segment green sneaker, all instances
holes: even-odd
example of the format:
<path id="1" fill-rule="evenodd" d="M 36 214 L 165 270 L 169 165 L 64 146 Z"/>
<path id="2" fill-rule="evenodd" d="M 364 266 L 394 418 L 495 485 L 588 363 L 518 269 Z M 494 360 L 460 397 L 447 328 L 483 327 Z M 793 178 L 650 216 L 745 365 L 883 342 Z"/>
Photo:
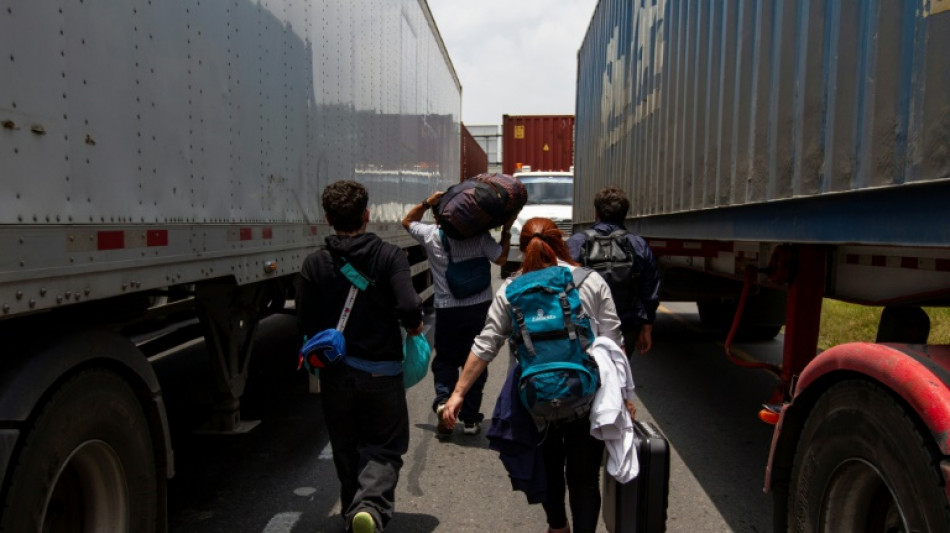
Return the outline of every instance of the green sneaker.
<path id="1" fill-rule="evenodd" d="M 355 514 L 351 523 L 351 529 L 352 533 L 375 533 L 376 529 L 374 520 L 371 514 L 364 511 L 362 511 Z"/>

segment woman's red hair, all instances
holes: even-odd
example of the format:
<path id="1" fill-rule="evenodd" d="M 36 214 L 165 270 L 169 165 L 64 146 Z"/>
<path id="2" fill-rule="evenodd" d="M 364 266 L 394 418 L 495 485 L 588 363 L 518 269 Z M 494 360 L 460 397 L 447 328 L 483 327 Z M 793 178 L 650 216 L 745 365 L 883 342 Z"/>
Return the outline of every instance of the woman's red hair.
<path id="1" fill-rule="evenodd" d="M 561 232 L 551 219 L 544 218 L 531 218 L 523 225 L 519 240 L 519 244 L 524 256 L 522 267 L 522 272 L 529 272 L 556 265 L 559 259 L 572 265 L 578 265 L 571 258 Z"/>

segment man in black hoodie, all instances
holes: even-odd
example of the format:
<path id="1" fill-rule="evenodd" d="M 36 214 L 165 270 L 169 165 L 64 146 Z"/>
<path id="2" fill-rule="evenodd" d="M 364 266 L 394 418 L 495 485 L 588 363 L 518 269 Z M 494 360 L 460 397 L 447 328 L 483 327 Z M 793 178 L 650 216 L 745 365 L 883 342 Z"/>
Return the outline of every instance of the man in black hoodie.
<path id="1" fill-rule="evenodd" d="M 326 218 L 337 233 L 326 238 L 326 246 L 305 258 L 296 286 L 296 305 L 301 332 L 309 338 L 321 330 L 335 328 L 348 295 L 350 283 L 339 268 L 346 262 L 371 281 L 368 287 L 357 295 L 343 333 L 346 346 L 345 363 L 321 369 L 320 376 L 323 409 L 337 474 L 341 484 L 341 507 L 347 530 L 356 533 L 382 531 L 393 516 L 396 482 L 409 442 L 409 420 L 402 374 L 402 339 L 399 329 L 400 323 L 411 336 L 422 332 L 421 300 L 413 288 L 409 263 L 403 250 L 365 231 L 369 218 L 367 190 L 355 181 L 338 181 L 327 186 L 322 197 Z"/>

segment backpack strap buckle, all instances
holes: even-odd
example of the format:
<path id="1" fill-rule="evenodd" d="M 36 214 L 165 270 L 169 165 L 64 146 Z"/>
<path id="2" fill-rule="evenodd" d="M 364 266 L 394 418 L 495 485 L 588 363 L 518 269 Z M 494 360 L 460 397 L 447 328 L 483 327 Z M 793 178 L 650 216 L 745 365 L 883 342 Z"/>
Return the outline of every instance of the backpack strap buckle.
<path id="1" fill-rule="evenodd" d="M 570 340 L 576 340 L 577 336 L 575 327 L 572 319 L 570 306 L 566 292 L 561 292 L 559 295 L 559 301 L 562 312 L 565 329 L 568 333 Z M 574 287 L 569 286 L 567 290 L 569 290 Z"/>
<path id="2" fill-rule="evenodd" d="M 520 340 L 524 345 L 530 356 L 534 357 L 536 354 L 526 323 L 524 315 L 520 308 L 512 306 L 512 311 L 516 321 L 518 328 Z"/>

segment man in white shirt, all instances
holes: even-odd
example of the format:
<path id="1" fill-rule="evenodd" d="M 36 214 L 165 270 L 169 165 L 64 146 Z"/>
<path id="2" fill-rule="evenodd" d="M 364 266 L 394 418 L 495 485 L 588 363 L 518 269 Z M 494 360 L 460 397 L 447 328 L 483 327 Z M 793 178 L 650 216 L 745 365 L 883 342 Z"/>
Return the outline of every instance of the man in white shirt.
<path id="1" fill-rule="evenodd" d="M 438 418 L 437 435 L 441 440 L 450 437 L 453 431 L 442 423 L 441 409 L 454 389 L 475 337 L 482 330 L 492 297 L 491 283 L 478 293 L 462 298 L 456 298 L 449 289 L 446 274 L 448 260 L 437 218 L 435 224 L 422 223 L 421 219 L 428 209 L 437 205 L 444 193 L 438 190 L 409 211 L 401 223 L 426 250 L 434 285 L 434 305 L 436 314 L 435 335 L 435 349 L 432 365 L 435 393 L 432 408 Z M 463 240 L 457 240 L 444 236 L 449 245 L 453 262 L 483 257 L 500 266 L 506 263 L 510 241 L 510 229 L 514 217 L 503 226 L 499 243 L 495 242 L 487 231 Z M 482 392 L 488 373 L 481 376 L 468 392 L 458 417 L 463 423 L 463 433 L 471 435 L 478 434 L 484 415 L 481 411 Z"/>

